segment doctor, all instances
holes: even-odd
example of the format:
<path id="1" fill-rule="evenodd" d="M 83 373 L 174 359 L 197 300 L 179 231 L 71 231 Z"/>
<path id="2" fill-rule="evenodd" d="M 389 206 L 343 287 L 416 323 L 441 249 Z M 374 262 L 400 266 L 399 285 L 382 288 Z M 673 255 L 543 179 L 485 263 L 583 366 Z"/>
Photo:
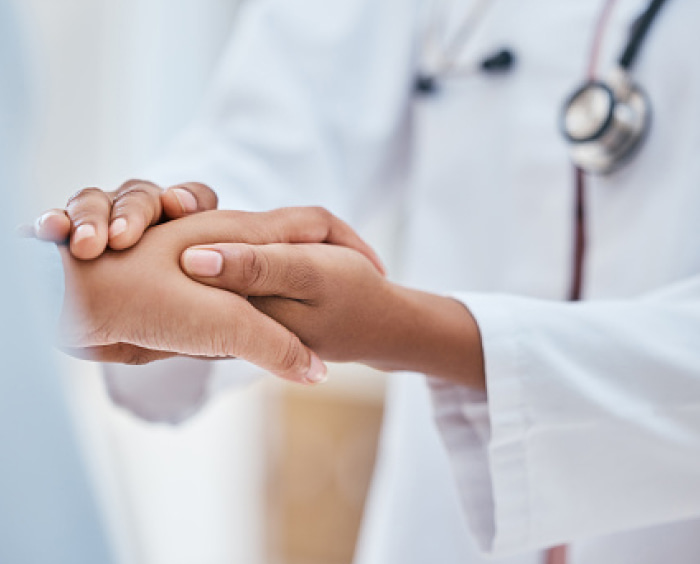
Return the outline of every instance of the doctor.
<path id="1" fill-rule="evenodd" d="M 699 219 L 700 72 L 689 53 L 697 52 L 700 5 L 684 0 L 669 0 L 637 43 L 628 76 L 646 92 L 640 95 L 620 78 L 615 65 L 654 6 L 646 0 L 579 2 L 571 0 L 465 2 L 448 9 L 395 0 L 379 3 L 360 0 L 333 2 L 271 0 L 249 4 L 230 44 L 202 115 L 149 176 L 163 187 L 194 178 L 217 188 L 224 208 L 258 209 L 291 204 L 323 204 L 355 223 L 391 208 L 401 211 L 402 239 L 400 277 L 405 284 L 435 293 L 455 292 L 474 318 L 482 341 L 486 392 L 442 381 L 428 385 L 423 375 L 402 373 L 394 375 L 378 464 L 357 558 L 359 563 L 480 563 L 487 551 L 510 563 L 569 562 L 586 564 L 696 562 L 700 548 L 700 316 L 700 245 L 696 244 Z M 630 108 L 611 113 L 610 96 L 619 97 Z M 569 94 L 583 80 L 605 80 L 577 93 Z M 567 541 L 569 550 L 543 550 Z"/>

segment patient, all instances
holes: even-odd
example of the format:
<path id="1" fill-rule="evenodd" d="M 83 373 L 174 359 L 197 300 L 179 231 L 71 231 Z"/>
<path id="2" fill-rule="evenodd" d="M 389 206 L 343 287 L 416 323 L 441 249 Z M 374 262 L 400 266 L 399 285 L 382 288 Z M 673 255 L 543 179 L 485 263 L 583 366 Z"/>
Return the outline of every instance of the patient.
<path id="1" fill-rule="evenodd" d="M 60 328 L 60 345 L 72 355 L 108 362 L 143 363 L 175 355 L 243 358 L 288 380 L 312 384 L 325 380 L 326 370 L 321 360 L 361 362 L 380 369 L 417 371 L 484 389 L 484 370 L 478 327 L 466 308 L 455 300 L 402 287 L 387 280 L 376 254 L 342 221 L 319 208 L 290 208 L 261 213 L 213 210 L 217 200 L 209 188 L 198 184 L 180 185 L 164 192 L 148 182 L 132 181 L 111 195 L 94 189 L 78 193 L 64 210 L 49 211 L 35 227 L 38 238 L 70 242 L 61 249 L 66 281 L 66 293 Z"/>

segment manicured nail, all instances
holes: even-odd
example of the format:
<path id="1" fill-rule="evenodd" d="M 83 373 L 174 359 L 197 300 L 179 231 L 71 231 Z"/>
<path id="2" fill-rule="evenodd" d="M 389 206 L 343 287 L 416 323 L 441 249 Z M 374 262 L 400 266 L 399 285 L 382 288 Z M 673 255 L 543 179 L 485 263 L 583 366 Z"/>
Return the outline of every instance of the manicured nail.
<path id="1" fill-rule="evenodd" d="M 120 218 L 115 219 L 110 226 L 109 231 L 109 238 L 116 238 L 127 230 L 128 225 L 126 219 L 122 217 L 118 217 Z"/>
<path id="2" fill-rule="evenodd" d="M 96 231 L 94 226 L 90 224 L 85 224 L 78 226 L 73 235 L 73 243 L 77 244 L 78 243 L 83 240 L 91 238 L 96 236 Z"/>
<path id="3" fill-rule="evenodd" d="M 320 384 L 327 381 L 327 368 L 317 355 L 313 354 L 311 356 L 311 363 L 308 371 L 305 376 L 306 382 L 310 384 Z"/>
<path id="4" fill-rule="evenodd" d="M 197 201 L 193 194 L 187 190 L 178 188 L 172 189 L 184 213 L 191 213 L 197 211 L 198 208 Z"/>
<path id="5" fill-rule="evenodd" d="M 189 249 L 184 252 L 183 259 L 183 267 L 188 274 L 196 276 L 207 277 L 215 277 L 220 275 L 223 269 L 223 256 L 218 252 L 210 250 L 198 249 Z"/>

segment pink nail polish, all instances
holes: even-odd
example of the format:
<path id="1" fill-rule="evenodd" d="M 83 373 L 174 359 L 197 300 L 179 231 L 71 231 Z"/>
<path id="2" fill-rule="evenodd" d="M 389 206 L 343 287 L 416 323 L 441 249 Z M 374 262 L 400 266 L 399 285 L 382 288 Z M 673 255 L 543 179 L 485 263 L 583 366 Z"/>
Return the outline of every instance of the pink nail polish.
<path id="1" fill-rule="evenodd" d="M 305 376 L 305 380 L 310 384 L 321 384 L 327 381 L 327 368 L 317 355 L 312 354 L 310 367 Z"/>
<path id="2" fill-rule="evenodd" d="M 215 251 L 202 249 L 189 249 L 184 252 L 183 259 L 183 267 L 187 273 L 194 276 L 207 277 L 215 277 L 220 275 L 223 269 L 223 258 L 221 254 Z"/>
<path id="3" fill-rule="evenodd" d="M 172 190 L 185 213 L 191 213 L 197 211 L 198 208 L 197 201 L 193 194 L 187 190 L 178 188 Z"/>

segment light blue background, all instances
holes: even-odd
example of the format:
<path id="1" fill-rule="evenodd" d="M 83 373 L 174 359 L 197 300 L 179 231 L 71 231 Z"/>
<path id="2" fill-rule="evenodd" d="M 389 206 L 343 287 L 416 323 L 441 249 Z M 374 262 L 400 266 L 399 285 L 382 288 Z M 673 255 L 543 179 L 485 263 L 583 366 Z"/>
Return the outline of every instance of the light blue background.
<path id="1" fill-rule="evenodd" d="M 13 229 L 19 222 L 22 196 L 20 168 L 28 127 L 28 90 L 23 80 L 19 28 L 6 0 L 0 0 L 0 195 L 0 346 L 0 564 L 107 564 L 112 561 L 99 513 L 91 494 L 88 478 L 76 443 L 59 376 L 50 361 L 50 342 L 40 329 L 48 324 L 42 287 L 48 282 L 41 273 L 39 242 L 18 242 Z"/>

